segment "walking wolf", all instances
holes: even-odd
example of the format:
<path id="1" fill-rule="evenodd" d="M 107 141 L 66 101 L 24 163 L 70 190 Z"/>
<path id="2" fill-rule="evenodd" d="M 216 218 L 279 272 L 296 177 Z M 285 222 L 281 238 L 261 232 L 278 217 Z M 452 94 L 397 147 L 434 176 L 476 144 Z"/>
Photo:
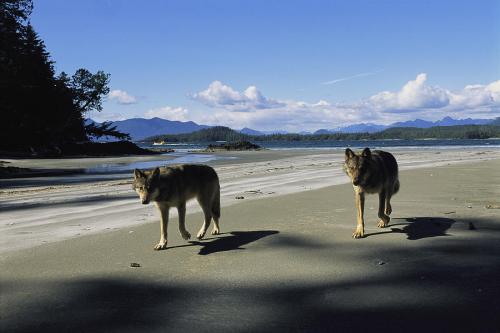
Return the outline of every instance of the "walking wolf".
<path id="1" fill-rule="evenodd" d="M 344 170 L 351 179 L 355 193 L 355 199 L 357 210 L 357 226 L 353 236 L 355 238 L 360 238 L 364 237 L 364 209 L 365 193 L 379 193 L 379 201 L 378 216 L 380 219 L 378 226 L 381 228 L 386 227 L 390 220 L 392 209 L 390 202 L 391 197 L 398 192 L 400 185 L 398 178 L 398 165 L 396 160 L 393 155 L 387 152 L 378 150 L 371 151 L 368 147 L 359 153 L 355 153 L 348 147 L 345 151 L 345 157 Z"/>
<path id="2" fill-rule="evenodd" d="M 214 226 L 212 234 L 215 235 L 220 233 L 219 225 L 220 211 L 220 188 L 218 176 L 214 169 L 205 165 L 192 165 L 187 164 L 170 167 L 157 168 L 152 171 L 142 171 L 135 168 L 133 187 L 140 197 L 142 203 L 147 204 L 152 201 L 156 204 L 160 212 L 161 217 L 160 232 L 160 242 L 154 247 L 155 251 L 167 248 L 167 230 L 170 207 L 177 207 L 179 218 L 179 231 L 182 237 L 187 241 L 191 236 L 185 227 L 186 201 L 193 198 L 197 199 L 204 213 L 204 222 L 197 235 L 198 240 L 203 238 L 212 219 L 214 220 Z"/>

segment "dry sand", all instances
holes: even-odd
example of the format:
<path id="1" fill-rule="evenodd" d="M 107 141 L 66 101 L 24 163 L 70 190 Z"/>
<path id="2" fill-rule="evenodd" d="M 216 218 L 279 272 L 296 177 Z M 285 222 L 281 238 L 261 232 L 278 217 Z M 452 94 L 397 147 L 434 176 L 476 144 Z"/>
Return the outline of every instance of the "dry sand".
<path id="1" fill-rule="evenodd" d="M 486 207 L 500 207 L 500 161 L 497 151 L 447 151 L 397 152 L 401 167 L 401 191 L 393 199 L 393 219 L 387 229 L 376 228 L 377 196 L 368 196 L 366 206 L 367 238 L 357 240 L 350 238 L 356 222 L 352 187 L 348 184 L 332 186 L 347 181 L 338 171 L 341 155 L 328 152 L 249 163 L 216 163 L 223 187 L 222 236 L 186 243 L 177 233 L 176 218 L 170 222 L 168 250 L 156 252 L 151 249 L 159 236 L 157 213 L 141 206 L 129 194 L 129 185 L 122 180 L 38 188 L 21 187 L 12 191 L 35 191 L 9 194 L 8 199 L 2 197 L 2 207 L 15 207 L 1 212 L 3 252 L 0 261 L 0 331 L 107 331 L 209 332 L 326 331 L 430 331 L 499 332 L 500 325 L 500 210 Z M 120 226 L 119 230 L 72 238 L 56 242 L 57 237 L 47 235 L 47 244 L 38 246 L 32 234 L 14 234 L 5 227 L 5 213 L 26 223 L 26 231 L 39 231 L 36 237 L 46 237 L 43 231 L 59 233 L 59 229 L 43 227 L 43 221 L 62 226 L 75 219 L 94 227 L 99 223 Z M 193 235 L 203 220 L 198 212 L 187 217 L 188 229 Z M 129 220 L 133 214 L 141 214 L 148 224 L 123 226 L 120 222 Z M 25 240 L 24 250 L 8 251 L 4 245 Z M 38 196 L 57 201 L 47 204 L 37 201 Z M 29 208 L 23 209 L 23 200 L 35 200 Z M 245 200 L 234 200 L 236 194 L 245 196 Z M 141 267 L 131 268 L 130 263 L 138 263 Z"/>

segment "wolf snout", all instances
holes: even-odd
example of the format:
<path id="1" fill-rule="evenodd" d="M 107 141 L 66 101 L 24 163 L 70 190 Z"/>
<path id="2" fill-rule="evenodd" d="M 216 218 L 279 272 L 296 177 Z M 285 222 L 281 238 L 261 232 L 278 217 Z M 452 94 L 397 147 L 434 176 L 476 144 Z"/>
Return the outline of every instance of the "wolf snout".
<path id="1" fill-rule="evenodd" d="M 149 200 L 141 200 L 142 204 L 146 205 L 149 204 Z"/>

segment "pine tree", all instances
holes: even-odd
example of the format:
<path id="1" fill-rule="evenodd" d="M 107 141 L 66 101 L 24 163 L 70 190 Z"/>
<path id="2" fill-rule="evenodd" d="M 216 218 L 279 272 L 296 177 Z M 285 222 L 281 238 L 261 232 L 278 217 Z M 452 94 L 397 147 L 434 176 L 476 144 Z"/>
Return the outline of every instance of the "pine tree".
<path id="1" fill-rule="evenodd" d="M 28 21 L 33 5 L 31 0 L 1 0 L 0 6 L 0 150 L 15 151 L 44 150 L 58 150 L 61 145 L 89 140 L 89 135 L 111 135 L 125 140 L 129 137 L 108 125 L 99 127 L 85 127 L 83 116 L 91 110 L 102 111 L 102 98 L 109 93 L 109 75 L 99 70 L 95 75 L 84 69 L 80 69 L 71 77 L 63 73 L 56 76 L 52 60 L 42 40 Z"/>

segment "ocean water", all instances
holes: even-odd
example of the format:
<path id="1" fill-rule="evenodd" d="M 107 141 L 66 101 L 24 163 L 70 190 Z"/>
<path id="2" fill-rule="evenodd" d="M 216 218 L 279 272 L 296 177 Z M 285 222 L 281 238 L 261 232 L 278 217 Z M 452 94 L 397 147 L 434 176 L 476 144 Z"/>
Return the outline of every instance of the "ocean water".
<path id="1" fill-rule="evenodd" d="M 124 173 L 129 173 L 135 169 L 149 169 L 161 166 L 167 166 L 173 164 L 205 163 L 217 160 L 226 160 L 235 159 L 235 157 L 223 156 L 219 156 L 212 154 L 202 154 L 182 152 L 177 152 L 173 153 L 169 153 L 168 156 L 175 156 L 175 158 L 170 160 L 161 160 L 139 161 L 128 163 L 107 163 L 101 164 L 85 169 L 85 173 L 90 174 L 108 174 L 113 173 L 117 174 Z"/>
<path id="2" fill-rule="evenodd" d="M 345 149 L 346 147 L 357 148 L 371 147 L 375 149 L 388 147 L 397 148 L 435 148 L 449 149 L 467 147 L 491 147 L 500 148 L 500 138 L 496 139 L 434 139 L 412 140 L 335 140 L 313 141 L 282 141 L 254 142 L 264 148 L 271 149 Z M 171 148 L 178 152 L 186 152 L 204 149 L 210 144 L 214 144 L 214 142 L 200 142 L 198 143 L 173 143 L 160 146 L 153 146 L 139 143 L 139 146 L 145 148 L 158 147 Z"/>

